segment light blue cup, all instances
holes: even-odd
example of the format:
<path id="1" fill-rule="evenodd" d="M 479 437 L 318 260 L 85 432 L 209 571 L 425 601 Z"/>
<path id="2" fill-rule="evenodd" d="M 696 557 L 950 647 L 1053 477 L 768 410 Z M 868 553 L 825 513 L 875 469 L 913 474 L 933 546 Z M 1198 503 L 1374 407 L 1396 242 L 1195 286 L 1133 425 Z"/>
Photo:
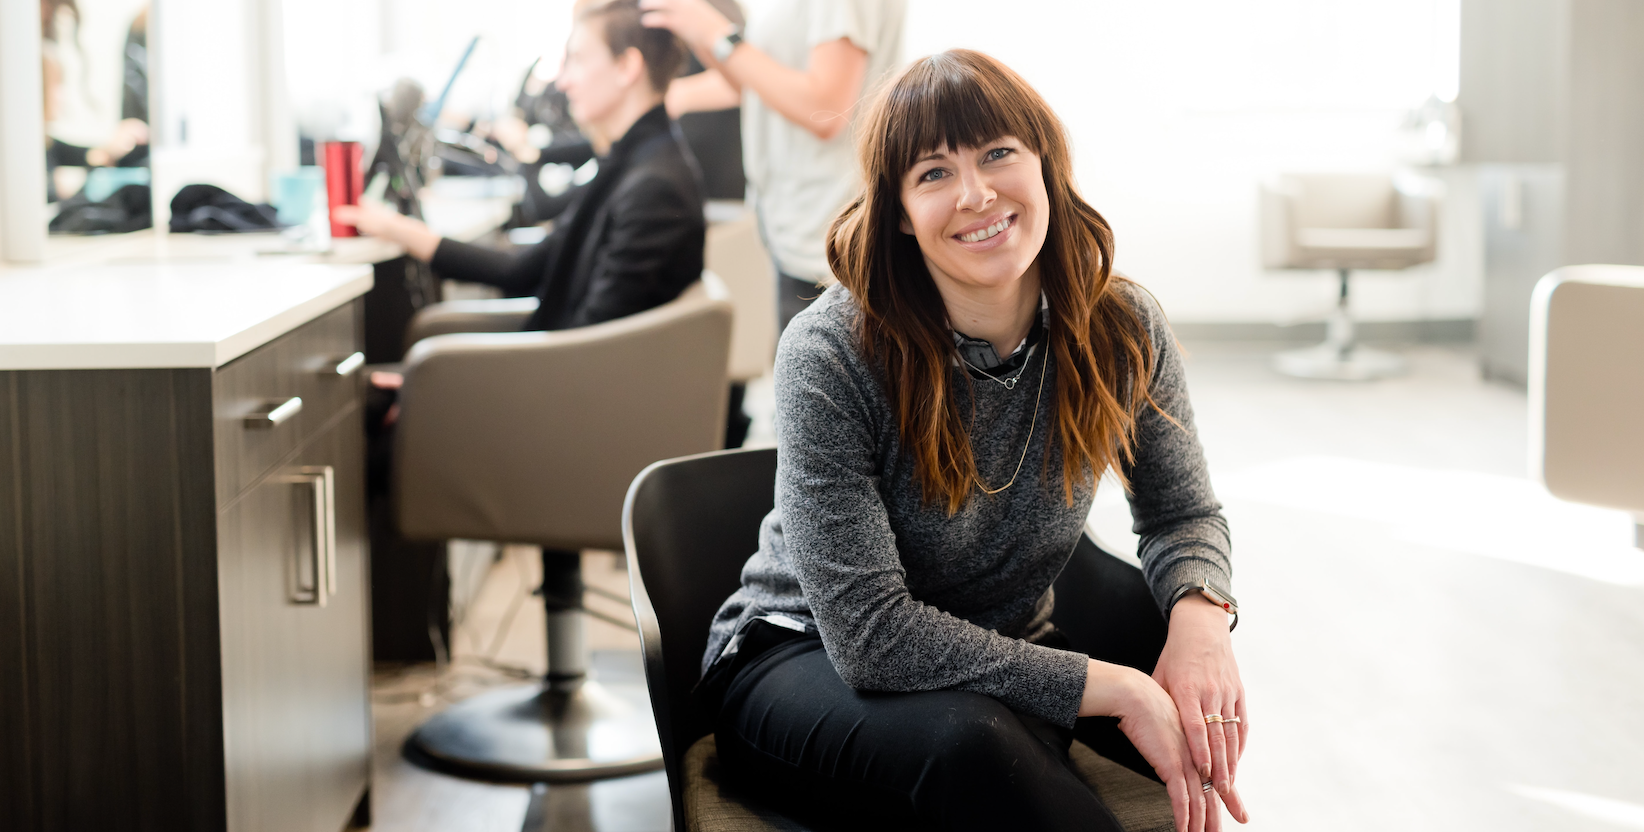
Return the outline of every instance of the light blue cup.
<path id="1" fill-rule="evenodd" d="M 101 202 L 126 185 L 148 185 L 151 181 L 150 169 L 146 167 L 94 167 L 89 170 L 83 190 L 85 197 L 92 202 Z"/>
<path id="2" fill-rule="evenodd" d="M 292 226 L 301 225 L 308 222 L 316 206 L 320 205 L 325 187 L 324 169 L 316 166 L 305 166 L 292 173 L 277 174 L 274 178 L 273 201 L 279 223 Z"/>

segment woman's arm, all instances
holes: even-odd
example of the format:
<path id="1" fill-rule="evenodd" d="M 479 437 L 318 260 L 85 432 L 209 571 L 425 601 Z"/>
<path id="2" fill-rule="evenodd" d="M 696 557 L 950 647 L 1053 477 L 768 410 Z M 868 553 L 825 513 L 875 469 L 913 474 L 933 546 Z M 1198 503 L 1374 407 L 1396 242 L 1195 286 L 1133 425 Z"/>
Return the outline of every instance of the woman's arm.
<path id="1" fill-rule="evenodd" d="M 1212 489 L 1202 449 L 1196 434 L 1180 351 L 1154 298 L 1137 286 L 1120 288 L 1142 317 L 1155 352 L 1155 368 L 1148 388 L 1156 403 L 1175 423 L 1145 404 L 1138 416 L 1134 463 L 1125 467 L 1135 530 L 1141 536 L 1139 552 L 1153 595 L 1170 622 L 1166 645 L 1153 677 L 1175 702 L 1194 765 L 1203 779 L 1212 781 L 1234 817 L 1244 822 L 1248 816 L 1234 784 L 1237 762 L 1248 734 L 1243 688 L 1228 632 L 1228 615 L 1195 592 L 1180 593 L 1204 580 L 1231 589 L 1230 542 L 1226 523 Z M 1205 723 L 1206 715 L 1240 719 L 1235 723 Z"/>
<path id="2" fill-rule="evenodd" d="M 412 217 L 405 216 L 378 203 L 365 202 L 359 205 L 341 205 L 333 209 L 332 216 L 335 221 L 355 227 L 363 235 L 387 240 L 403 247 L 408 255 L 425 262 L 430 261 L 442 238 L 420 220 Z"/>
<path id="3" fill-rule="evenodd" d="M 543 278 L 550 246 L 556 243 L 555 234 L 520 254 L 512 254 L 444 239 L 419 219 L 402 215 L 379 203 L 366 202 L 355 206 L 337 206 L 331 213 L 336 221 L 355 226 L 364 235 L 384 239 L 399 245 L 413 258 L 432 263 L 442 278 L 485 284 L 499 288 L 508 296 L 525 296 L 535 294 Z"/>
<path id="4" fill-rule="evenodd" d="M 670 117 L 677 118 L 685 113 L 718 111 L 740 106 L 741 93 L 716 69 L 708 69 L 702 72 L 674 80 L 670 85 L 665 97 L 665 104 Z"/>
<path id="5" fill-rule="evenodd" d="M 731 86 L 754 91 L 770 107 L 825 142 L 842 132 L 849 125 L 849 113 L 860 96 L 867 69 L 868 53 L 845 37 L 817 44 L 812 48 L 807 66 L 803 70 L 791 68 L 751 44 L 743 42 L 722 62 L 711 53 L 715 42 L 735 28 L 731 21 L 704 0 L 642 0 L 644 25 L 672 29 L 710 69 L 717 69 Z"/>

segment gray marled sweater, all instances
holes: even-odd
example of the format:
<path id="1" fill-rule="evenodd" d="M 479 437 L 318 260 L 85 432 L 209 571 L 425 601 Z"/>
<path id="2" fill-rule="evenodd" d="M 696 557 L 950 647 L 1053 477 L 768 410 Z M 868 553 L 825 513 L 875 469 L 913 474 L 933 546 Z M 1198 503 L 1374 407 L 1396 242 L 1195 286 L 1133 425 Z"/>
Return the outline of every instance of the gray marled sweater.
<path id="1" fill-rule="evenodd" d="M 1085 681 L 1086 656 L 1030 643 L 1047 630 L 1054 601 L 1051 588 L 1081 534 L 1094 497 L 1095 478 L 1087 475 L 1076 489 L 1072 506 L 1065 504 L 1059 453 L 1043 466 L 1048 414 L 1055 413 L 1055 365 L 1044 368 L 1044 397 L 1021 475 L 1012 487 L 994 496 L 977 493 L 952 517 L 943 505 L 922 505 L 911 456 L 905 452 L 878 376 L 860 354 L 854 331 L 855 301 L 837 284 L 791 322 L 779 346 L 775 373 L 779 456 L 775 508 L 762 524 L 759 549 L 742 569 L 742 587 L 723 604 L 712 625 L 704 669 L 747 618 L 779 612 L 814 625 L 841 679 L 856 689 L 899 692 L 960 688 L 990 695 L 1016 710 L 1070 726 L 1076 717 Z M 1207 577 L 1230 587 L 1229 538 L 1195 432 L 1180 357 L 1162 313 L 1149 294 L 1129 285 L 1122 289 L 1144 319 L 1157 359 L 1150 392 L 1187 430 L 1171 425 L 1150 408 L 1142 408 L 1134 465 L 1125 470 L 1144 572 L 1161 609 L 1178 588 Z M 976 397 L 971 442 L 981 478 L 993 488 L 1009 480 L 1028 437 L 1043 359 L 1041 348 L 1012 391 L 988 381 L 972 383 L 958 366 L 953 370 L 963 406 Z"/>

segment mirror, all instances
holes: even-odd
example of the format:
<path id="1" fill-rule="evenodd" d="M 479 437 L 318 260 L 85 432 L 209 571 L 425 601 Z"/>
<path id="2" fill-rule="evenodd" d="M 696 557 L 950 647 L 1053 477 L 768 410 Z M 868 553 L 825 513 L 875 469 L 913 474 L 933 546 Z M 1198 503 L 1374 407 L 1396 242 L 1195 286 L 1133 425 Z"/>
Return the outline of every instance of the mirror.
<path id="1" fill-rule="evenodd" d="M 52 203 L 50 232 L 60 234 L 118 233 L 150 227 L 148 39 L 150 0 L 38 0 L 41 20 L 48 203 Z"/>

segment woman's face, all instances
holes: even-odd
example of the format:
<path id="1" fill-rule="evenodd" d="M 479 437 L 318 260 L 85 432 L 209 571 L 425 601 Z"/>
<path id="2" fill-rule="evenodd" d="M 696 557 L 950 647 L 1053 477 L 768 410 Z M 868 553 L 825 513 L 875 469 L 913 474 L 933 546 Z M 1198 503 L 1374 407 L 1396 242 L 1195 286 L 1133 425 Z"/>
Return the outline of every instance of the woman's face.
<path id="1" fill-rule="evenodd" d="M 636 50 L 629 50 L 630 55 L 614 56 L 595 23 L 578 23 L 573 29 L 567 45 L 563 66 L 555 84 L 565 93 L 573 118 L 581 125 L 599 125 L 617 111 L 634 79 L 635 66 L 644 69 Z"/>
<path id="2" fill-rule="evenodd" d="M 1004 137 L 979 147 L 937 148 L 921 157 L 902 177 L 901 198 L 904 215 L 900 230 L 915 237 L 937 285 L 983 289 L 1002 287 L 1022 278 L 1043 247 L 1048 225 L 1049 203 L 1039 157 L 1014 137 Z"/>

